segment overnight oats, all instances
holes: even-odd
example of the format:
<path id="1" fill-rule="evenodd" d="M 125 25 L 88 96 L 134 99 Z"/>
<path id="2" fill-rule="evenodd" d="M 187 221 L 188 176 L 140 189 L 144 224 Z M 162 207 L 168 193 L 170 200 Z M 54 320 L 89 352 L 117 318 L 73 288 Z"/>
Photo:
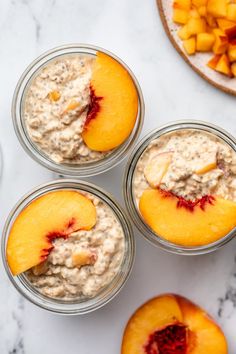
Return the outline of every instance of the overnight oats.
<path id="1" fill-rule="evenodd" d="M 136 214 L 148 228 L 160 241 L 186 248 L 203 247 L 218 241 L 233 231 L 236 225 L 236 162 L 235 141 L 232 145 L 228 143 L 228 139 L 222 139 L 219 135 L 214 133 L 213 128 L 209 131 L 203 128 L 200 123 L 191 124 L 187 127 L 179 129 L 178 122 L 162 133 L 153 134 L 140 149 L 132 154 L 137 155 L 132 177 L 132 195 L 128 199 L 132 198 Z M 126 184 L 126 194 L 128 188 Z"/>
<path id="2" fill-rule="evenodd" d="M 125 258 L 131 258 L 130 265 L 132 261 L 132 254 L 127 256 L 127 248 L 131 252 L 125 229 L 115 211 L 106 201 L 90 191 L 60 188 L 43 194 L 34 199 L 21 210 L 10 227 L 6 244 L 6 262 L 14 278 L 20 277 L 37 293 L 50 301 L 62 301 L 66 303 L 82 303 L 94 300 L 103 293 L 110 293 L 107 289 L 111 287 L 114 292 L 115 282 L 121 282 L 121 273 L 125 278 L 129 270 L 124 271 Z"/>
<path id="3" fill-rule="evenodd" d="M 79 46 L 58 48 L 44 55 L 29 67 L 17 87 L 13 101 L 13 119 L 17 135 L 26 150 L 41 163 L 55 171 L 67 175 L 75 175 L 80 171 L 82 176 L 102 172 L 111 167 L 124 156 L 139 134 L 142 125 L 143 115 L 143 106 L 142 95 L 138 83 L 130 70 L 117 58 L 111 54 L 98 48 Z"/>

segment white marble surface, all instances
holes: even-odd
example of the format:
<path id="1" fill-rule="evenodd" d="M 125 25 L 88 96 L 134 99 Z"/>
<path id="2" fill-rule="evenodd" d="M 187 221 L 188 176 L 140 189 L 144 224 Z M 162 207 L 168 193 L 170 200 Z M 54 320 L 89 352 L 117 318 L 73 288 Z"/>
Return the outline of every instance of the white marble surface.
<path id="1" fill-rule="evenodd" d="M 74 42 L 88 42 L 107 48 L 122 57 L 136 74 L 142 87 L 146 103 L 146 118 L 143 134 L 159 125 L 175 119 L 192 118 L 207 120 L 221 125 L 236 136 L 235 113 L 235 98 L 216 90 L 194 74 L 174 50 L 166 37 L 161 25 L 154 0 L 14 0 L 1 0 L 0 19 L 0 42 L 1 46 L 0 63 L 0 137 L 4 158 L 4 169 L 2 182 L 0 186 L 1 214 L 0 225 L 1 229 L 8 213 L 20 196 L 34 186 L 53 177 L 50 173 L 30 159 L 21 148 L 14 133 L 11 120 L 10 107 L 13 91 L 20 74 L 35 57 L 44 51 L 58 45 Z M 119 353 L 122 331 L 127 320 L 136 307 L 149 298 L 159 293 L 172 291 L 186 295 L 206 308 L 222 326 L 228 339 L 230 354 L 236 354 L 236 239 L 216 253 L 205 256 L 188 258 L 168 254 L 152 247 L 135 231 L 137 242 L 137 257 L 131 277 L 122 292 L 108 305 L 94 313 L 81 317 L 60 317 L 45 312 L 25 301 L 17 293 L 8 280 L 1 264 L 0 279 L 0 354 L 7 354 L 80 354 L 104 354 Z M 108 173 L 90 179 L 113 193 L 122 203 L 121 184 L 124 163 Z"/>

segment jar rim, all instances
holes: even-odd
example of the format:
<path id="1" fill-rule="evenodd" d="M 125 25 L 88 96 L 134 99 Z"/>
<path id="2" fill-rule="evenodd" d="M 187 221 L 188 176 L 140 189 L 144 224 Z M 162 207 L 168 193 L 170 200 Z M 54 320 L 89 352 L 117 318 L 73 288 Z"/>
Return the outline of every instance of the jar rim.
<path id="1" fill-rule="evenodd" d="M 58 179 L 39 185 L 24 195 L 15 205 L 9 214 L 4 226 L 1 244 L 2 259 L 5 270 L 11 282 L 21 295 L 36 305 L 41 308 L 58 314 L 79 315 L 91 312 L 103 306 L 109 302 L 120 292 L 127 280 L 132 270 L 135 256 L 135 241 L 131 224 L 127 215 L 124 210 L 111 194 L 107 192 L 103 189 L 91 183 L 79 180 L 71 179 Z M 122 262 L 120 266 L 119 271 L 109 284 L 108 284 L 94 297 L 83 301 L 76 299 L 73 301 L 65 301 L 47 297 L 39 292 L 27 281 L 24 275 L 13 276 L 9 268 L 6 257 L 6 249 L 9 233 L 16 218 L 25 207 L 40 196 L 56 190 L 64 190 L 66 189 L 86 192 L 93 195 L 110 207 L 121 226 L 124 234 L 125 248 Z"/>
<path id="2" fill-rule="evenodd" d="M 136 77 L 129 67 L 117 56 L 111 52 L 103 48 L 88 44 L 79 44 L 70 44 L 57 47 L 49 50 L 42 54 L 29 64 L 21 76 L 16 86 L 13 97 L 11 109 L 14 128 L 16 134 L 19 141 L 26 153 L 38 163 L 55 173 L 70 177 L 90 177 L 107 171 L 122 161 L 126 156 L 140 135 L 143 125 L 145 109 L 144 99 L 140 85 Z M 95 55 L 98 51 L 102 52 L 110 56 L 121 64 L 127 71 L 130 75 L 137 91 L 138 99 L 138 111 L 135 125 L 130 135 L 121 145 L 111 151 L 111 153 L 99 160 L 78 164 L 67 164 L 57 163 L 53 160 L 41 150 L 37 146 L 28 135 L 24 123 L 24 119 L 22 111 L 22 102 L 25 96 L 27 89 L 31 82 L 32 78 L 46 62 L 55 60 L 55 58 L 72 54 L 84 54 Z"/>
<path id="3" fill-rule="evenodd" d="M 236 152 L 236 139 L 225 130 L 218 126 L 208 122 L 200 120 L 176 120 L 154 129 L 145 135 L 140 142 L 136 145 L 131 154 L 126 165 L 123 177 L 123 194 L 127 210 L 131 219 L 142 235 L 143 237 L 153 245 L 171 253 L 186 255 L 198 255 L 212 252 L 218 249 L 230 241 L 236 234 L 236 227 L 229 232 L 228 234 L 216 241 L 205 245 L 199 246 L 189 247 L 176 244 L 168 241 L 156 234 L 144 221 L 141 216 L 134 199 L 133 190 L 133 179 L 137 163 L 151 141 L 158 138 L 163 135 L 169 133 L 179 130 L 191 129 L 196 130 L 202 130 L 216 136 L 228 145 Z"/>

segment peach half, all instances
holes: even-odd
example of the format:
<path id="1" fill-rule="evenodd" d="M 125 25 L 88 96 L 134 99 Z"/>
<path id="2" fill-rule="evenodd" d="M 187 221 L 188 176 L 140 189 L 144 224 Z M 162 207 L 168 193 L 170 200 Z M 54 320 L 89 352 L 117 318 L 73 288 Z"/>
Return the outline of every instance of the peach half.
<path id="1" fill-rule="evenodd" d="M 134 314 L 129 321 L 124 332 L 121 351 L 121 354 L 228 354 L 227 343 L 224 335 L 220 328 L 208 314 L 204 310 L 185 298 L 178 295 L 170 294 L 165 294 L 152 299 L 139 308 Z"/>
<path id="2" fill-rule="evenodd" d="M 91 103 L 82 135 L 84 141 L 89 148 L 96 151 L 108 151 L 117 147 L 123 143 L 130 135 L 135 125 L 138 109 L 138 97 L 136 88 L 130 75 L 126 69 L 116 60 L 104 53 L 98 52 L 93 69 L 91 83 Z"/>
<path id="3" fill-rule="evenodd" d="M 139 209 L 142 216 L 147 225 L 156 233 L 161 237 L 166 240 L 173 243 L 184 246 L 199 246 L 208 244 L 218 240 L 229 233 L 236 225 L 236 203 L 218 197 L 206 196 L 199 200 L 192 202 L 176 196 L 169 192 L 162 191 L 161 189 L 148 189 L 143 192 L 139 202 Z"/>
<path id="4" fill-rule="evenodd" d="M 66 239 L 73 232 L 79 230 L 89 230 L 96 224 L 96 210 L 90 199 L 76 191 L 68 190 L 50 192 L 36 199 L 24 208 L 14 222 L 9 235 L 6 252 L 9 266 L 13 275 L 17 275 L 39 264 L 45 260 L 53 248 L 53 240 L 61 237 Z"/>

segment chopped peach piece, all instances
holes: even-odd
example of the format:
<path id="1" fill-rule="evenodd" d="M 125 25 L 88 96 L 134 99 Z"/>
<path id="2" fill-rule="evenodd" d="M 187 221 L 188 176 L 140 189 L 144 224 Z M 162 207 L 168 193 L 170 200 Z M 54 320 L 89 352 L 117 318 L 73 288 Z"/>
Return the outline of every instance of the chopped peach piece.
<path id="1" fill-rule="evenodd" d="M 228 55 L 230 62 L 232 62 L 236 61 L 236 44 L 230 44 L 228 50 Z"/>
<path id="2" fill-rule="evenodd" d="M 92 202 L 86 197 L 76 191 L 64 190 L 48 193 L 36 199 L 32 202 L 18 215 L 11 228 L 7 244 L 7 260 L 13 275 L 17 275 L 37 265 L 46 260 L 53 247 L 53 240 L 60 237 L 67 238 L 73 232 L 81 229 L 85 230 L 89 230 L 96 224 L 96 210 Z"/>
<path id="3" fill-rule="evenodd" d="M 236 62 L 232 64 L 231 67 L 232 74 L 235 78 L 236 76 Z"/>
<path id="4" fill-rule="evenodd" d="M 187 26 L 188 32 L 191 36 L 196 34 L 201 33 L 206 31 L 206 21 L 204 19 L 200 18 L 190 18 L 188 22 L 187 21 Z"/>
<path id="5" fill-rule="evenodd" d="M 216 152 L 212 152 L 212 153 L 207 154 L 207 156 L 203 156 L 203 161 L 201 161 L 198 167 L 195 171 L 195 173 L 199 175 L 204 174 L 216 168 L 217 166 Z"/>
<path id="6" fill-rule="evenodd" d="M 196 50 L 196 39 L 193 37 L 192 37 L 188 39 L 183 41 L 183 46 L 188 55 L 192 55 L 195 54 Z"/>
<path id="7" fill-rule="evenodd" d="M 216 66 L 215 70 L 221 73 L 226 75 L 227 76 L 232 77 L 232 74 L 229 60 L 227 55 L 225 54 L 223 54 L 219 60 Z"/>
<path id="8" fill-rule="evenodd" d="M 227 19 L 231 20 L 232 21 L 236 21 L 236 3 L 231 3 L 227 5 Z"/>
<path id="9" fill-rule="evenodd" d="M 172 158 L 172 153 L 170 152 L 164 152 L 166 153 L 161 153 L 157 155 L 151 159 L 146 167 L 145 166 L 144 173 L 145 177 L 149 184 L 151 186 L 154 188 L 158 186 L 166 173 L 171 162 Z"/>
<path id="10" fill-rule="evenodd" d="M 235 23 L 226 19 L 217 19 L 217 23 L 219 27 L 222 31 L 224 31 L 228 29 L 234 28 L 235 27 Z"/>
<path id="11" fill-rule="evenodd" d="M 74 110 L 80 106 L 80 102 L 79 102 L 76 100 L 71 100 L 67 106 L 64 111 L 64 113 L 66 113 L 70 111 Z"/>
<path id="12" fill-rule="evenodd" d="M 207 0 L 192 0 L 192 4 L 198 8 L 204 6 L 206 6 L 207 2 Z"/>
<path id="13" fill-rule="evenodd" d="M 186 10 L 189 11 L 191 7 L 191 0 L 175 0 L 174 3 L 174 7 L 176 6 L 178 7 Z"/>
<path id="14" fill-rule="evenodd" d="M 207 11 L 208 13 L 216 18 L 222 18 L 226 17 L 227 13 L 227 4 L 226 0 L 208 0 L 207 5 Z"/>
<path id="15" fill-rule="evenodd" d="M 189 15 L 188 11 L 183 9 L 178 6 L 177 7 L 175 3 L 174 5 L 173 16 L 173 21 L 178 24 L 186 24 L 188 20 L 189 16 Z"/>
<path id="16" fill-rule="evenodd" d="M 142 195 L 139 204 L 139 210 L 144 220 L 151 229 L 161 237 L 166 240 L 175 244 L 186 246 L 199 246 L 208 244 L 218 240 L 228 234 L 236 225 L 236 203 L 216 197 L 215 196 L 214 200 L 206 198 L 203 207 L 199 204 L 189 210 L 191 206 L 187 201 L 181 200 L 175 196 L 157 189 L 147 189 Z"/>
<path id="17" fill-rule="evenodd" d="M 178 34 L 178 35 L 180 39 L 185 40 L 189 39 L 190 36 L 188 32 L 187 25 L 185 25 L 179 29 Z"/>
<path id="18" fill-rule="evenodd" d="M 74 252 L 72 255 L 72 259 L 73 265 L 79 268 L 86 265 L 90 265 L 95 263 L 96 261 L 96 255 L 92 252 L 88 250 L 84 249 L 77 252 Z"/>
<path id="19" fill-rule="evenodd" d="M 200 6 L 198 9 L 198 14 L 199 12 L 200 16 L 205 17 L 207 16 L 207 10 L 206 6 Z"/>
<path id="20" fill-rule="evenodd" d="M 197 51 L 206 52 L 211 51 L 211 50 L 213 46 L 215 41 L 215 37 L 214 34 L 208 33 L 199 33 L 197 36 Z"/>
<path id="21" fill-rule="evenodd" d="M 228 45 L 228 39 L 226 35 L 221 33 L 220 30 L 213 30 L 213 31 L 215 35 L 215 42 L 212 49 L 215 54 L 223 54 L 227 51 Z"/>
<path id="22" fill-rule="evenodd" d="M 54 102 L 59 100 L 61 96 L 60 92 L 55 90 L 56 91 L 52 91 L 48 93 L 48 97 L 51 101 L 55 101 Z"/>
<path id="23" fill-rule="evenodd" d="M 221 55 L 216 55 L 211 59 L 210 60 L 207 64 L 208 66 L 209 67 L 214 70 L 215 70 L 218 63 L 221 57 Z"/>
<path id="24" fill-rule="evenodd" d="M 215 28 L 217 27 L 217 23 L 215 18 L 211 15 L 207 14 L 206 19 L 207 24 L 211 27 L 209 28 Z"/>

